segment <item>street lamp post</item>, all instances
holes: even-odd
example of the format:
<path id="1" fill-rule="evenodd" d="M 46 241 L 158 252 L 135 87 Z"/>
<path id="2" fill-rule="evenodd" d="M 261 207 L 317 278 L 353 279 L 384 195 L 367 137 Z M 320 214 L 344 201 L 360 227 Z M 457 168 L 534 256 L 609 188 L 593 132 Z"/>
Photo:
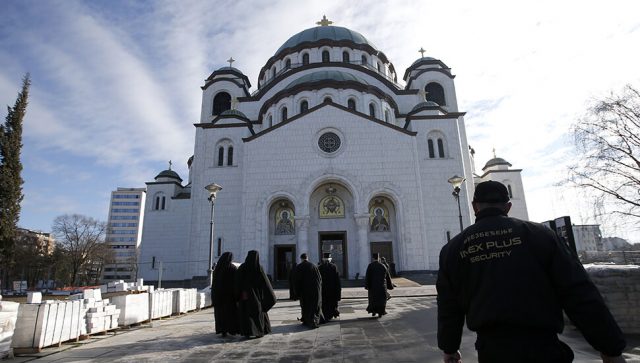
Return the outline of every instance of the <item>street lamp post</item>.
<path id="1" fill-rule="evenodd" d="M 465 178 L 461 177 L 456 174 L 452 177 L 448 179 L 448 182 L 453 186 L 453 190 L 452 195 L 453 195 L 457 202 L 459 214 L 459 218 L 460 232 L 464 231 L 463 230 L 463 226 L 461 210 L 460 201 L 460 196 L 459 196 L 461 188 L 460 187 L 465 180 Z"/>
<path id="2" fill-rule="evenodd" d="M 214 206 L 217 193 L 223 188 L 220 185 L 213 183 L 206 186 L 205 188 L 209 193 L 208 199 L 211 205 L 210 222 L 209 248 L 208 268 L 207 270 L 208 276 L 208 284 L 211 288 L 212 285 L 213 273 L 212 265 L 213 267 L 213 259 L 214 233 Z"/>

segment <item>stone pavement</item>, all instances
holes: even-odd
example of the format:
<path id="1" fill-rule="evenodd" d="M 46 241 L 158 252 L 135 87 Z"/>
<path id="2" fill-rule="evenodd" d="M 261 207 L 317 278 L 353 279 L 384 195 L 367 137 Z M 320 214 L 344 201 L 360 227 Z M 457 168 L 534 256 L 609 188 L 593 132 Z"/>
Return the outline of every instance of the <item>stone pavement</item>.
<path id="1" fill-rule="evenodd" d="M 314 330 L 308 330 L 295 319 L 300 315 L 298 302 L 280 300 L 269 313 L 272 324 L 272 333 L 259 339 L 246 339 L 238 337 L 223 338 L 214 334 L 213 309 L 207 309 L 181 316 L 157 321 L 128 330 L 122 330 L 102 336 L 93 336 L 87 341 L 65 345 L 61 348 L 50 348 L 32 356 L 16 357 L 12 362 L 34 361 L 38 363 L 51 362 L 283 362 L 425 362 L 441 362 L 441 355 L 436 342 L 436 303 L 433 286 L 399 287 L 392 291 L 393 296 L 388 305 L 388 315 L 378 319 L 366 314 L 366 292 L 361 288 L 343 288 L 344 299 L 340 304 L 341 317 Z M 599 356 L 584 340 L 579 332 L 569 328 L 561 338 L 570 345 L 576 354 L 576 362 L 600 362 Z M 473 333 L 465 330 L 461 351 L 465 363 L 477 361 L 473 344 L 475 339 Z M 629 362 L 640 362 L 640 336 L 630 337 L 626 356 Z M 288 291 L 278 289 L 277 294 L 282 299 L 288 295 Z"/>

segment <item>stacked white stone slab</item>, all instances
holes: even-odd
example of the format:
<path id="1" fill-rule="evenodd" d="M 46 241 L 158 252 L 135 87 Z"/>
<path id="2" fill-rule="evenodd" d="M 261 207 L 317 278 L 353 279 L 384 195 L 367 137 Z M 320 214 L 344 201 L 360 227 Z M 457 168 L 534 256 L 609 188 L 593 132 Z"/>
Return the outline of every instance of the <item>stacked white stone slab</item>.
<path id="1" fill-rule="evenodd" d="M 189 311 L 195 310 L 197 306 L 197 289 L 171 289 L 173 293 L 173 314 L 185 313 Z"/>
<path id="2" fill-rule="evenodd" d="M 141 292 L 145 291 L 149 291 L 149 286 L 143 285 L 143 279 L 141 278 L 134 282 L 129 283 L 122 280 L 115 281 L 109 282 L 106 286 L 102 284 L 101 288 L 102 292 L 115 292 L 134 291 Z"/>
<path id="3" fill-rule="evenodd" d="M 206 307 L 211 306 L 211 295 L 201 291 L 197 292 L 197 309 L 201 309 Z"/>
<path id="4" fill-rule="evenodd" d="M 34 348 L 38 349 L 56 344 L 76 338 L 81 335 L 84 329 L 84 317 L 85 311 L 81 300 L 63 301 L 47 300 L 39 304 L 20 304 L 16 324 L 12 346 L 15 348 Z"/>
<path id="5" fill-rule="evenodd" d="M 17 317 L 18 315 L 19 303 L 11 302 L 6 302 L 0 301 L 0 359 L 10 355 L 11 353 L 11 345 L 14 334 Z"/>
<path id="6" fill-rule="evenodd" d="M 90 335 L 114 329 L 118 327 L 118 319 L 121 312 L 116 305 L 110 302 L 109 299 L 102 299 L 101 293 L 101 289 L 87 289 L 83 291 L 82 299 L 85 319 L 83 327 L 82 335 L 88 334 Z"/>
<path id="7" fill-rule="evenodd" d="M 161 290 L 156 290 L 149 293 L 149 311 L 150 319 L 156 319 L 171 316 L 173 308 L 173 294 L 172 290 L 168 290 L 160 289 Z"/>
<path id="8" fill-rule="evenodd" d="M 118 322 L 119 326 L 126 326 L 147 321 L 150 319 L 149 298 L 149 293 L 143 293 L 131 294 L 116 296 L 112 297 L 112 301 L 121 312 Z"/>

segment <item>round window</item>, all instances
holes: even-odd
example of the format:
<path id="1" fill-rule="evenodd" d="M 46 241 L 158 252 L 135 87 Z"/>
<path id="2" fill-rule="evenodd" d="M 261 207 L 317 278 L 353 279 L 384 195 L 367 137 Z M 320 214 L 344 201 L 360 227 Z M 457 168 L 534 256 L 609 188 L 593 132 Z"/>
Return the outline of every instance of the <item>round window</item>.
<path id="1" fill-rule="evenodd" d="M 332 132 L 327 132 L 320 136 L 318 142 L 319 148 L 323 151 L 327 153 L 333 153 L 337 151 L 340 147 L 341 141 L 338 135 Z"/>

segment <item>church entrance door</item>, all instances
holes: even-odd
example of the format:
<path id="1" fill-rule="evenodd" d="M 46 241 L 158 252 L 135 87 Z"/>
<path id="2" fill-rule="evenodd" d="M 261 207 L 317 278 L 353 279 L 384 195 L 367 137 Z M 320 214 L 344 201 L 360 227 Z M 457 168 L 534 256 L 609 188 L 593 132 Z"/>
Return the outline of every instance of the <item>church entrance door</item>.
<path id="1" fill-rule="evenodd" d="M 292 268 L 296 258 L 295 245 L 276 245 L 275 248 L 275 280 L 288 280 Z"/>
<path id="2" fill-rule="evenodd" d="M 386 241 L 384 242 L 371 242 L 371 253 L 379 253 L 380 258 L 384 257 L 389 265 L 391 270 L 390 273 L 395 276 L 395 265 L 393 257 L 392 241 Z"/>
<path id="3" fill-rule="evenodd" d="M 319 232 L 319 240 L 320 258 L 322 258 L 324 252 L 331 252 L 332 262 L 336 264 L 341 277 L 345 277 L 345 272 L 348 271 L 347 266 L 347 257 L 346 248 L 347 240 L 345 231 L 341 231 L 337 232 Z"/>

